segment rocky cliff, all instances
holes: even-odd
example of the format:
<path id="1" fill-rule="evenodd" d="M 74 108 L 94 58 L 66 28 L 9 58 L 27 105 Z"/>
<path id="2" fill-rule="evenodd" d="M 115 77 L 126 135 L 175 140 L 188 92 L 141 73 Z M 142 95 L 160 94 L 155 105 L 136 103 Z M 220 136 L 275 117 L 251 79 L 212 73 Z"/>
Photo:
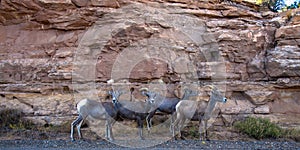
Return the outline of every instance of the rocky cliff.
<path id="1" fill-rule="evenodd" d="M 300 85 L 299 81 L 300 73 L 300 10 L 295 10 L 279 14 L 273 13 L 253 4 L 242 1 L 225 1 L 151 0 L 138 0 L 134 1 L 120 0 L 46 0 L 18 1 L 2 0 L 0 6 L 0 90 L 1 108 L 15 108 L 22 109 L 28 117 L 42 124 L 59 124 L 67 120 L 73 119 L 76 112 L 76 104 L 82 97 L 100 97 L 103 101 L 110 86 L 107 82 L 113 80 L 117 83 L 125 83 L 126 87 L 137 88 L 143 87 L 147 83 L 162 83 L 168 96 L 173 96 L 180 85 L 195 83 L 200 86 L 195 88 L 204 91 L 200 85 L 211 84 L 219 85 L 230 101 L 221 107 L 221 114 L 216 123 L 215 127 L 227 127 L 229 132 L 233 122 L 247 116 L 256 116 L 269 118 L 283 127 L 298 127 L 300 123 Z M 200 94 L 200 99 L 208 99 L 208 94 Z M 135 89 L 134 94 L 137 98 L 142 98 Z M 223 135 L 228 137 L 233 135 L 226 131 Z"/>

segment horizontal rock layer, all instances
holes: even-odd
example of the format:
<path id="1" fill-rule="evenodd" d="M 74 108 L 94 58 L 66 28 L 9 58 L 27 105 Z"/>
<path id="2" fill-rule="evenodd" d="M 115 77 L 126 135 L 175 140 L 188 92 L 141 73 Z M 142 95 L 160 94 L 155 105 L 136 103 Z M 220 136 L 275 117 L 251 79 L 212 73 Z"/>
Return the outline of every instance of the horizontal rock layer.
<path id="1" fill-rule="evenodd" d="M 299 77 L 300 55 L 300 41 L 299 10 L 293 10 L 290 16 L 284 13 L 277 14 L 260 10 L 258 6 L 246 2 L 190 1 L 179 0 L 169 1 L 148 1 L 106 0 L 102 1 L 94 0 L 54 0 L 16 1 L 2 0 L 0 7 L 0 92 L 1 108 L 18 108 L 23 110 L 27 116 L 42 124 L 59 124 L 66 120 L 75 119 L 72 115 L 76 114 L 75 104 L 81 99 L 87 97 L 104 101 L 111 86 L 105 82 L 112 79 L 118 83 L 114 88 L 120 88 L 120 84 L 124 90 L 137 89 L 133 91 L 135 99 L 145 99 L 138 91 L 140 87 L 148 87 L 164 91 L 169 97 L 180 96 L 183 88 L 188 87 L 200 91 L 197 100 L 208 100 L 208 91 L 201 85 L 212 84 L 217 85 L 229 100 L 227 104 L 221 105 L 221 126 L 230 125 L 235 121 L 247 116 L 256 116 L 269 118 L 281 125 L 287 127 L 299 126 L 300 107 L 298 98 L 300 91 Z M 131 97 L 127 92 L 123 98 Z M 198 83 L 192 86 L 188 83 Z"/>

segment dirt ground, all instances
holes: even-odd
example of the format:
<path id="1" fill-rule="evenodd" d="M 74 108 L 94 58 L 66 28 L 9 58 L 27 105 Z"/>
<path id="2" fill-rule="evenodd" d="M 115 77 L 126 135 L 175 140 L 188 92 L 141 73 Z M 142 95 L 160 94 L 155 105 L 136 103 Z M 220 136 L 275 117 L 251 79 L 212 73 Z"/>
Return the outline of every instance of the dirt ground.
<path id="1" fill-rule="evenodd" d="M 149 136 L 145 133 L 146 140 L 142 140 L 135 138 L 130 137 L 130 135 L 119 136 L 115 136 L 116 140 L 112 142 L 109 142 L 99 136 L 88 127 L 83 127 L 82 132 L 84 139 L 79 140 L 76 132 L 74 136 L 76 139 L 75 143 L 70 140 L 70 134 L 67 129 L 63 132 L 59 131 L 40 130 L 0 130 L 0 149 L 18 149 L 22 150 L 37 149 L 72 149 L 76 150 L 85 149 L 130 149 L 135 148 L 158 149 L 300 149 L 300 142 L 296 142 L 291 140 L 269 140 L 259 141 L 255 140 L 249 141 L 236 141 L 230 140 L 226 141 L 222 140 L 202 141 L 197 140 L 193 139 L 180 140 L 176 140 L 169 138 L 167 139 L 163 137 L 159 138 Z"/>

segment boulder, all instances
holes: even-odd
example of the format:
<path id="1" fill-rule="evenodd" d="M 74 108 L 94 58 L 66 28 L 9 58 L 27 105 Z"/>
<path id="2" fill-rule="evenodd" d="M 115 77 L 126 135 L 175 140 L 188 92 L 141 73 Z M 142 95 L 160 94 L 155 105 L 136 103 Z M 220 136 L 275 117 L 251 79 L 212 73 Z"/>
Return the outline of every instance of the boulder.
<path id="1" fill-rule="evenodd" d="M 296 77 L 300 75 L 299 69 L 300 65 L 299 59 L 300 59 L 299 47 L 297 46 L 290 46 L 286 45 L 284 46 L 276 47 L 275 49 L 271 50 L 268 51 L 267 62 L 267 68 L 266 70 L 268 74 L 272 77 L 277 78 L 292 77 Z"/>
<path id="2" fill-rule="evenodd" d="M 154 88 L 158 87 L 169 97 L 182 94 L 176 94 L 175 87 L 179 84 L 185 88 L 189 88 L 199 91 L 196 101 L 208 101 L 210 89 L 204 89 L 204 85 L 215 85 L 220 88 L 222 94 L 228 98 L 228 102 L 217 106 L 221 109 L 221 117 L 215 116 L 217 122 L 211 127 L 224 136 L 232 136 L 237 137 L 230 128 L 234 121 L 250 116 L 268 118 L 284 127 L 299 127 L 299 98 L 300 57 L 299 48 L 300 42 L 299 9 L 294 10 L 291 14 L 266 12 L 259 10 L 258 6 L 244 1 L 189 1 L 183 0 L 159 1 L 95 0 L 48 0 L 20 1 L 2 0 L 0 10 L 0 94 L 1 108 L 17 108 L 25 112 L 25 116 L 42 124 L 60 124 L 65 120 L 73 120 L 76 113 L 76 103 L 85 97 L 101 101 L 105 100 L 109 89 L 118 87 L 129 91 L 134 88 L 133 96 L 139 100 L 145 100 L 137 89 L 149 86 Z M 123 97 L 130 98 L 129 92 Z M 229 126 L 222 131 L 224 125 Z"/>
<path id="3" fill-rule="evenodd" d="M 263 106 L 259 106 L 255 108 L 254 109 L 254 113 L 259 114 L 269 114 L 270 112 L 270 107 L 267 105 L 261 105 Z"/>
<path id="4" fill-rule="evenodd" d="M 258 105 L 265 104 L 269 101 L 275 100 L 273 99 L 274 97 L 274 93 L 273 91 L 259 90 L 249 90 L 245 92 L 246 95 L 250 97 L 250 101 L 255 104 Z"/>

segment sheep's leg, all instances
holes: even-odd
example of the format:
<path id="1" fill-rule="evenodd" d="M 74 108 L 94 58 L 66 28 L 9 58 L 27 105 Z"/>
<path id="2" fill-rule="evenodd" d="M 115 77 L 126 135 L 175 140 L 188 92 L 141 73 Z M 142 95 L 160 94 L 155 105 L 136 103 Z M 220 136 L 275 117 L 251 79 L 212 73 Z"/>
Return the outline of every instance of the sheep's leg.
<path id="1" fill-rule="evenodd" d="M 171 128 L 173 128 L 172 132 L 172 136 L 175 137 L 175 133 L 176 131 L 175 132 L 176 128 L 178 131 L 178 135 L 181 139 L 181 129 L 184 123 L 186 118 L 182 115 L 181 114 L 180 112 L 176 112 L 176 119 L 173 123 L 173 127 Z"/>
<path id="2" fill-rule="evenodd" d="M 149 122 L 147 122 L 147 128 L 149 134 L 151 132 L 152 124 L 152 117 L 151 119 L 150 117 Z"/>
<path id="3" fill-rule="evenodd" d="M 174 129 L 173 122 L 174 124 L 175 118 L 175 113 L 172 113 L 171 115 L 171 119 L 170 128 L 169 129 L 171 133 L 175 132 Z"/>
<path id="4" fill-rule="evenodd" d="M 175 127 L 178 121 L 177 122 L 177 118 L 172 124 L 172 137 L 175 137 Z"/>
<path id="5" fill-rule="evenodd" d="M 204 134 L 205 136 L 204 135 L 205 140 L 210 140 L 208 139 L 208 135 L 207 124 L 208 120 L 205 120 L 204 123 L 204 128 L 205 132 Z"/>
<path id="6" fill-rule="evenodd" d="M 176 113 L 176 119 L 175 120 L 172 124 L 172 128 L 173 128 L 172 132 L 172 136 L 175 137 L 175 131 L 176 125 L 178 130 L 178 123 L 180 122 L 181 118 L 179 113 Z"/>
<path id="7" fill-rule="evenodd" d="M 114 118 L 112 118 L 111 121 L 111 126 L 112 126 L 116 123 L 116 119 Z"/>
<path id="8" fill-rule="evenodd" d="M 105 134 L 105 138 L 108 139 L 109 139 L 109 122 L 107 118 L 105 125 L 106 127 Z"/>
<path id="9" fill-rule="evenodd" d="M 74 128 L 75 124 L 74 126 L 72 122 L 71 124 L 71 130 L 70 137 L 72 141 L 76 141 L 75 140 L 73 136 L 74 132 Z"/>
<path id="10" fill-rule="evenodd" d="M 143 123 L 141 118 L 137 118 L 138 127 L 139 131 L 139 135 L 141 140 L 144 140 L 143 133 Z"/>
<path id="11" fill-rule="evenodd" d="M 106 116 L 105 125 L 106 128 L 105 133 L 105 138 L 109 140 L 110 136 L 110 129 L 111 119 L 109 115 Z"/>
<path id="12" fill-rule="evenodd" d="M 147 125 L 147 129 L 149 133 L 152 126 L 152 117 L 154 116 L 155 112 L 154 110 L 153 112 L 151 112 L 147 115 L 146 119 Z"/>
<path id="13" fill-rule="evenodd" d="M 109 139 L 110 141 L 114 141 L 113 133 L 112 130 L 112 126 L 110 122 L 109 129 Z"/>
<path id="14" fill-rule="evenodd" d="M 80 130 L 83 122 L 85 120 L 82 120 L 77 126 L 77 130 L 79 137 L 79 139 L 82 139 L 82 135 Z"/>
<path id="15" fill-rule="evenodd" d="M 112 130 L 112 126 L 115 124 L 116 120 L 113 118 L 112 117 L 110 124 L 110 140 L 113 141 L 114 141 L 114 138 Z"/>
<path id="16" fill-rule="evenodd" d="M 111 141 L 115 140 L 114 139 L 112 131 L 112 124 L 114 124 L 114 119 L 107 119 L 106 122 L 106 139 L 110 140 Z"/>
<path id="17" fill-rule="evenodd" d="M 180 134 L 178 134 L 181 139 L 182 137 L 181 130 L 184 126 L 184 124 L 186 120 L 185 116 L 184 118 L 183 116 L 182 119 L 181 119 L 179 124 L 180 124 L 178 127 L 179 133 Z"/>
<path id="18" fill-rule="evenodd" d="M 204 133 L 205 131 L 206 133 L 205 128 L 205 123 L 204 122 L 206 121 L 202 121 L 200 118 L 199 120 L 199 133 L 200 135 L 199 136 L 201 141 L 205 140 L 204 139 Z M 204 130 L 204 132 L 202 131 Z"/>
<path id="19" fill-rule="evenodd" d="M 139 130 L 140 139 L 142 140 L 146 139 L 143 137 L 143 127 L 140 127 Z"/>
<path id="20" fill-rule="evenodd" d="M 75 140 L 73 136 L 74 132 L 73 134 L 74 130 L 75 124 L 74 126 L 72 122 L 71 127 L 71 133 L 70 137 L 72 141 L 76 141 Z"/>
<path id="21" fill-rule="evenodd" d="M 178 121 L 178 119 L 176 119 L 172 124 L 172 137 L 175 137 L 175 126 L 177 125 Z"/>
<path id="22" fill-rule="evenodd" d="M 108 120 L 106 120 L 106 129 L 105 138 L 108 140 L 112 140 L 110 139 L 111 135 L 110 130 L 111 132 L 110 127 L 110 121 Z"/>
<path id="23" fill-rule="evenodd" d="M 74 132 L 74 127 L 78 125 L 83 119 L 81 115 L 80 115 L 75 119 L 77 120 L 74 120 L 71 124 L 71 133 L 70 137 L 72 141 L 75 141 L 74 136 L 73 138 Z"/>
<path id="24" fill-rule="evenodd" d="M 149 117 L 149 115 L 146 117 L 147 127 L 148 132 L 150 132 L 150 130 L 152 126 L 152 118 Z"/>

